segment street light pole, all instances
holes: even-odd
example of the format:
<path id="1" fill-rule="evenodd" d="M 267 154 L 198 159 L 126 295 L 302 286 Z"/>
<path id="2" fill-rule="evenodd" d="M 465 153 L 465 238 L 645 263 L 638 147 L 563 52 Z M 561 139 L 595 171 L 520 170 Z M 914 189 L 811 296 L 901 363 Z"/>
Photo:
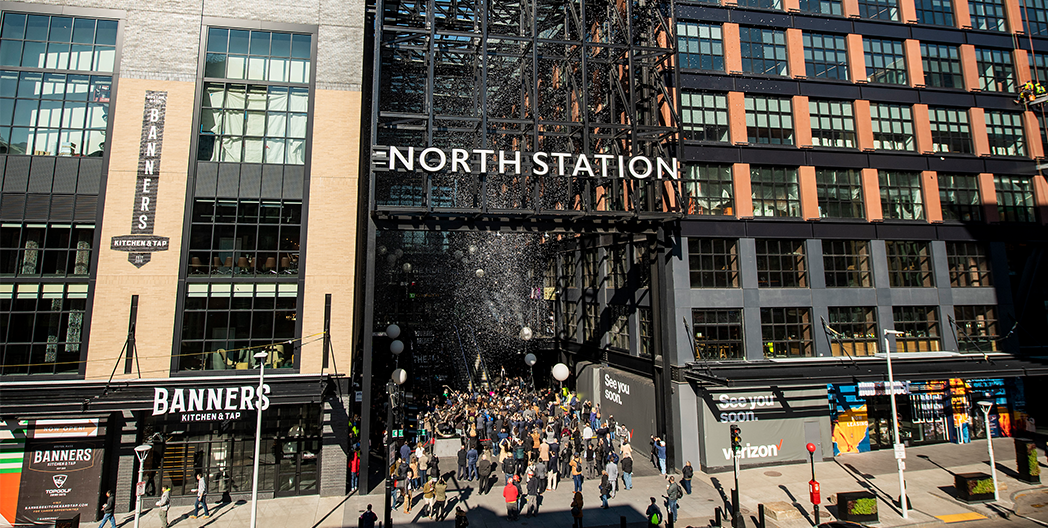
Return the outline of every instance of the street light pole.
<path id="1" fill-rule="evenodd" d="M 138 518 L 141 514 L 141 493 L 138 489 L 141 484 L 146 467 L 146 459 L 149 455 L 149 451 L 154 446 L 147 444 L 142 444 L 134 448 L 135 457 L 138 457 L 138 481 L 134 488 L 134 528 L 138 528 Z"/>
<path id="2" fill-rule="evenodd" d="M 987 436 L 988 451 L 990 459 L 991 472 L 994 486 L 994 500 L 999 502 L 999 496 L 997 474 L 995 466 L 994 450 L 992 444 L 992 432 L 990 428 L 989 411 L 993 404 L 991 401 L 984 400 L 977 402 L 984 414 L 984 426 Z"/>
<path id="3" fill-rule="evenodd" d="M 256 394 L 257 398 L 256 411 L 257 415 L 255 436 L 253 466 L 252 497 L 251 504 L 250 528 L 255 528 L 257 521 L 257 505 L 260 455 L 261 441 L 262 417 L 262 400 L 264 380 L 264 371 L 265 363 L 268 357 L 268 351 L 256 352 L 253 357 L 260 362 L 259 367 L 259 383 Z"/>
<path id="4" fill-rule="evenodd" d="M 901 443 L 900 438 L 895 389 L 890 347 L 888 335 L 901 335 L 905 332 L 885 329 L 884 332 L 884 346 L 887 362 L 889 388 L 894 436 L 894 447 L 898 468 L 900 492 L 900 504 L 902 511 L 902 517 L 908 520 L 908 504 L 906 493 L 904 476 L 905 462 L 904 463 L 905 453 L 904 448 Z"/>

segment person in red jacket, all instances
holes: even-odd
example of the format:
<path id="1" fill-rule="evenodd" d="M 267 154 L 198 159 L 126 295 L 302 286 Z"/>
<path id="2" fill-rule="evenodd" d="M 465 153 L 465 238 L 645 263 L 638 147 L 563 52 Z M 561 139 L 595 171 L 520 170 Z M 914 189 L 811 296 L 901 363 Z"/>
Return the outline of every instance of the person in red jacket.
<path id="1" fill-rule="evenodd" d="M 359 478 L 360 458 L 359 451 L 355 450 L 354 451 L 348 464 L 350 473 L 350 492 L 356 491 L 358 487 Z"/>
<path id="2" fill-rule="evenodd" d="M 513 481 L 511 479 L 505 486 L 503 493 L 504 498 L 506 502 L 508 520 L 516 521 L 518 517 L 518 500 L 519 494 L 518 489 Z"/>

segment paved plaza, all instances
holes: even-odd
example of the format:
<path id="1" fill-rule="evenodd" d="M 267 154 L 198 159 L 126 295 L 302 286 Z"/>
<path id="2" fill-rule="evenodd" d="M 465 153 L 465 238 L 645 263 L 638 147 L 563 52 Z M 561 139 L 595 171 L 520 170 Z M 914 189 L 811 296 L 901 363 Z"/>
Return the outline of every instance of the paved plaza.
<path id="1" fill-rule="evenodd" d="M 967 505 L 953 498 L 953 473 L 990 471 L 985 440 L 963 445 L 946 444 L 908 448 L 906 478 L 913 509 L 905 520 L 891 501 L 898 495 L 897 470 L 892 450 L 845 455 L 815 465 L 823 493 L 822 522 L 837 511 L 835 505 L 827 502 L 836 492 L 870 490 L 879 498 L 880 525 L 885 527 L 938 525 L 958 521 L 972 521 L 980 525 L 1048 526 L 1041 510 L 1048 510 L 1048 486 L 1030 485 L 1016 479 L 1013 441 L 1009 437 L 994 440 L 1001 499 L 998 503 Z M 467 509 L 471 527 L 494 528 L 525 526 L 549 528 L 572 525 L 569 506 L 574 488 L 570 479 L 553 491 L 545 492 L 538 516 L 509 521 L 498 483 L 489 494 L 480 495 L 475 484 L 450 480 L 448 491 L 448 519 L 440 521 L 425 519 L 423 502 L 419 493 L 409 514 L 400 509 L 393 516 L 394 526 L 452 527 L 455 507 Z M 782 528 L 811 526 L 812 508 L 808 500 L 809 464 L 746 469 L 740 472 L 741 506 L 749 527 L 755 526 L 758 504 L 787 503 L 794 509 L 793 519 L 767 523 Z M 359 515 L 370 502 L 381 520 L 383 496 L 377 493 L 370 496 L 278 498 L 259 502 L 259 528 L 317 528 L 356 527 Z M 630 528 L 646 526 L 643 513 L 654 496 L 664 512 L 666 482 L 645 459 L 637 458 L 633 490 L 620 490 L 610 502 L 610 509 L 601 509 L 596 480 L 584 483 L 584 527 L 619 526 L 623 517 Z M 692 494 L 681 499 L 676 527 L 709 526 L 716 507 L 724 507 L 733 485 L 733 473 L 706 474 L 696 471 Z M 213 507 L 209 519 L 189 519 L 192 507 L 173 507 L 170 513 L 171 526 L 181 528 L 228 528 L 249 526 L 250 503 L 242 501 Z M 160 528 L 156 511 L 147 510 L 140 522 L 141 528 Z M 132 526 L 131 515 L 119 516 L 120 526 Z M 1014 524 L 1029 517 L 1029 524 Z M 1013 515 L 1016 510 L 1025 517 Z"/>

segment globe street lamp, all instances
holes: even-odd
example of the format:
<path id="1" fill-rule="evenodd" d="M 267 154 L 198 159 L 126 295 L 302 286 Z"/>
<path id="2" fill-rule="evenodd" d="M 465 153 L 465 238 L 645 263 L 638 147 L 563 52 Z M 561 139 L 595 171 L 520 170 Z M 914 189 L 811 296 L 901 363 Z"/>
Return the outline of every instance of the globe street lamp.
<path id="1" fill-rule="evenodd" d="M 138 528 L 138 517 L 141 513 L 141 497 L 145 491 L 143 483 L 143 473 L 146 468 L 146 459 L 149 455 L 150 450 L 154 446 L 147 444 L 142 444 L 134 448 L 134 454 L 138 459 L 138 483 L 135 487 L 134 494 L 134 528 Z"/>
<path id="2" fill-rule="evenodd" d="M 392 526 L 392 506 L 391 502 L 393 489 L 392 482 L 391 468 L 394 456 L 391 451 L 393 430 L 394 408 L 400 406 L 399 386 L 407 381 L 407 372 L 401 368 L 396 368 L 386 386 L 390 401 L 387 413 L 386 442 L 387 464 L 386 471 L 386 486 L 384 504 L 384 526 Z M 399 327 L 395 333 L 399 336 Z M 393 328 L 397 325 L 389 325 Z"/>
<path id="3" fill-rule="evenodd" d="M 988 451 L 990 459 L 991 472 L 994 486 L 994 500 L 999 501 L 998 485 L 994 454 L 992 443 L 992 432 L 990 427 L 989 414 L 990 410 L 994 403 L 985 399 L 977 403 L 982 410 L 984 415 L 984 426 L 987 435 Z"/>
<path id="4" fill-rule="evenodd" d="M 524 362 L 529 368 L 529 374 L 531 381 L 532 390 L 536 390 L 534 379 L 533 368 L 537 361 L 537 357 L 532 353 L 527 353 L 524 358 Z"/>
<path id="5" fill-rule="evenodd" d="M 260 351 L 253 356 L 259 363 L 259 383 L 257 391 L 257 401 L 256 410 L 257 414 L 254 449 L 252 493 L 252 501 L 250 521 L 250 528 L 255 528 L 257 524 L 257 503 L 259 471 L 259 464 L 261 441 L 262 417 L 262 401 L 264 378 L 264 369 L 266 360 L 269 354 L 269 351 Z"/>

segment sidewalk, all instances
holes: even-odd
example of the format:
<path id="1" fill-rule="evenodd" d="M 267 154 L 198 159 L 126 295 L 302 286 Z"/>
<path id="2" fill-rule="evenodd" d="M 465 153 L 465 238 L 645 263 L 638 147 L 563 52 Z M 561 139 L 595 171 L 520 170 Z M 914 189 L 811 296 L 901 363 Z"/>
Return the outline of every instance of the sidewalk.
<path id="1" fill-rule="evenodd" d="M 963 445 L 944 444 L 907 449 L 906 481 L 913 507 L 907 520 L 890 501 L 899 494 L 896 463 L 891 450 L 838 456 L 834 461 L 816 463 L 816 474 L 822 490 L 821 522 L 827 522 L 837 507 L 830 502 L 837 492 L 869 490 L 877 494 L 880 526 L 889 528 L 940 525 L 947 522 L 993 518 L 1014 509 L 1013 493 L 1037 487 L 1015 480 L 1014 446 L 1010 437 L 994 440 L 1001 500 L 993 504 L 966 505 L 953 498 L 953 473 L 990 472 L 985 440 Z M 570 478 L 553 491 L 544 494 L 539 516 L 532 518 L 521 515 L 519 522 L 508 522 L 499 484 L 486 496 L 465 482 L 459 490 L 454 481 L 449 483 L 446 521 L 430 521 L 421 517 L 424 505 L 418 493 L 411 513 L 394 512 L 394 526 L 452 527 L 455 506 L 467 509 L 471 528 L 502 528 L 514 526 L 570 527 L 572 521 L 569 511 L 573 485 Z M 358 517 L 370 503 L 381 521 L 384 496 L 380 493 L 367 496 L 278 498 L 259 502 L 258 528 L 325 528 L 356 527 Z M 812 509 L 807 493 L 810 465 L 794 465 L 747 469 L 740 472 L 740 503 L 748 526 L 755 526 L 758 503 L 785 502 L 797 510 L 797 519 L 767 523 L 780 528 L 811 527 Z M 606 511 L 601 509 L 595 480 L 584 483 L 584 524 L 587 528 L 620 526 L 620 517 L 625 517 L 629 528 L 647 526 L 643 513 L 654 495 L 664 514 L 665 479 L 653 471 L 646 460 L 636 460 L 633 490 L 620 490 Z M 734 483 L 731 472 L 708 475 L 696 471 L 692 493 L 680 500 L 677 528 L 708 526 L 717 507 L 723 507 Z M 250 502 L 213 507 L 210 519 L 189 519 L 187 508 L 172 508 L 169 517 L 173 528 L 241 528 L 249 525 Z M 157 512 L 148 510 L 141 519 L 141 528 L 159 528 Z M 131 514 L 118 516 L 119 525 L 131 527 Z"/>

